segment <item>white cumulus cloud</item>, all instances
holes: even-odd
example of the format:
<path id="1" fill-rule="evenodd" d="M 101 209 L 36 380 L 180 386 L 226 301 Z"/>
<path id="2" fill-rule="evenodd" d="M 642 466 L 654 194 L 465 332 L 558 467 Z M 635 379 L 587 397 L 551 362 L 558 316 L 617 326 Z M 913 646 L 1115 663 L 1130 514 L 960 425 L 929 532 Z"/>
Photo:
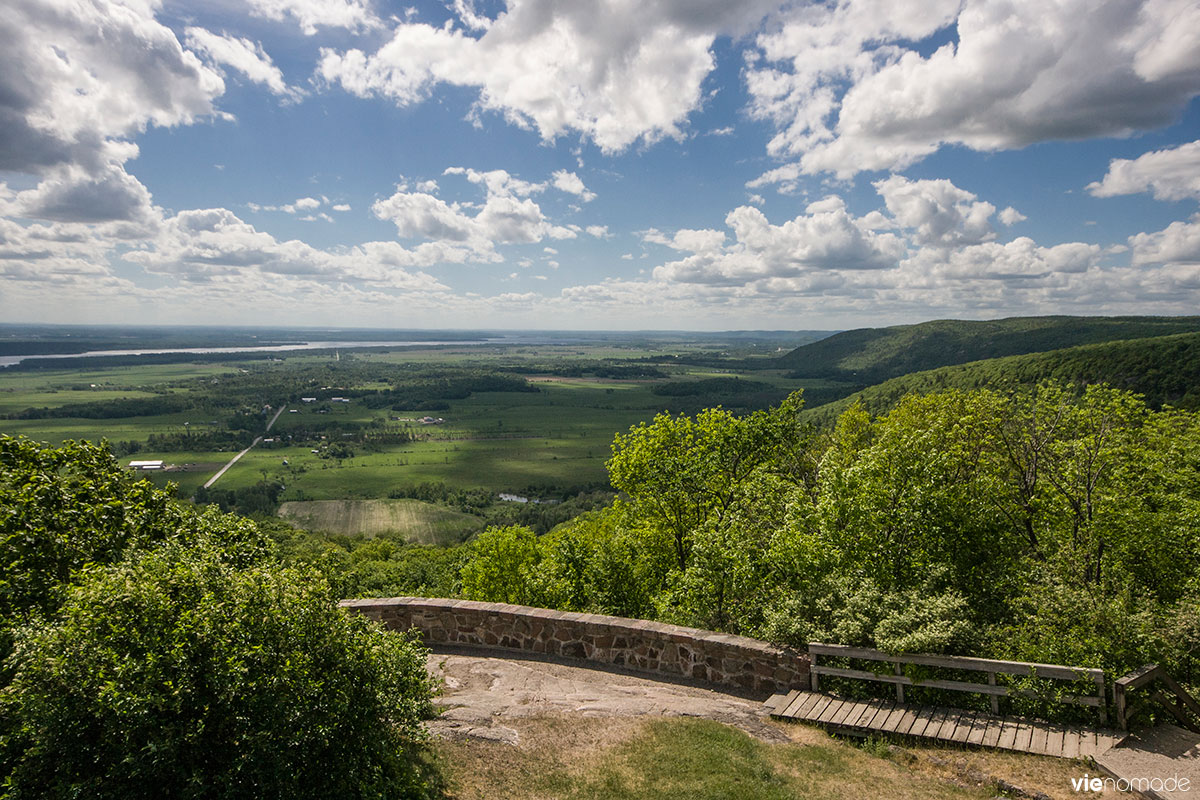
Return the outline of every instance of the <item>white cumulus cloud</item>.
<path id="1" fill-rule="evenodd" d="M 148 271 L 170 275 L 182 281 L 195 283 L 254 284 L 291 278 L 328 283 L 350 282 L 404 290 L 442 291 L 447 288 L 426 273 L 410 271 L 454 258 L 442 248 L 407 249 L 390 242 L 371 242 L 342 251 L 320 250 L 298 240 L 281 241 L 243 221 L 226 208 L 186 210 L 163 221 L 158 235 L 148 242 L 149 247 L 124 254 L 123 259 L 143 266 Z"/>
<path id="2" fill-rule="evenodd" d="M 1101 248 L 1095 245 L 1075 242 L 1048 247 L 1039 246 L 1029 237 L 1019 237 L 1007 243 L 990 242 L 962 247 L 949 252 L 928 250 L 922 250 L 902 266 L 905 270 L 918 273 L 925 279 L 947 279 L 980 281 L 1044 279 L 1065 274 L 1084 272 L 1096 264 L 1101 255 Z"/>
<path id="3" fill-rule="evenodd" d="M 514 124 L 535 129 L 547 141 L 573 131 L 595 142 L 604 152 L 617 152 L 639 141 L 650 143 L 666 137 L 681 138 L 689 116 L 703 101 L 702 82 L 716 65 L 710 49 L 718 35 L 741 30 L 754 23 L 775 4 L 761 1 L 733 4 L 720 0 L 660 0 L 650 3 L 609 0 L 561 3 L 544 0 L 508 0 L 496 19 L 483 18 L 470 3 L 456 3 L 461 27 L 406 23 L 395 26 L 391 40 L 375 51 L 323 49 L 319 72 L 324 79 L 360 96 L 384 95 L 402 106 L 422 101 L 440 83 L 477 88 L 479 109 L 498 112 Z"/>
<path id="4" fill-rule="evenodd" d="M 213 64 L 227 66 L 242 73 L 251 82 L 264 85 L 274 94 L 297 100 L 303 94 L 298 89 L 288 86 L 283 77 L 282 73 L 262 47 L 248 39 L 235 37 L 227 34 L 217 34 L 202 28 L 190 27 L 185 30 L 187 44 L 190 49 L 204 53 Z"/>
<path id="5" fill-rule="evenodd" d="M 996 238 L 990 220 L 996 210 L 995 206 L 956 186 L 947 179 L 923 180 L 909 180 L 897 174 L 873 184 L 884 200 L 888 210 L 899 225 L 913 230 L 913 239 L 919 245 L 949 246 L 978 243 Z"/>
<path id="6" fill-rule="evenodd" d="M 806 212 L 780 225 L 772 225 L 760 210 L 747 206 L 737 207 L 726 216 L 726 225 L 733 230 L 735 242 L 722 247 L 724 236 L 720 231 L 683 231 L 668 240 L 663 237 L 661 243 L 694 253 L 681 260 L 667 263 L 654 269 L 654 277 L 659 280 L 718 285 L 743 285 L 775 278 L 795 278 L 822 271 L 869 270 L 895 267 L 904 252 L 903 242 L 895 234 L 875 232 L 862 219 L 851 216 L 840 198 L 830 197 L 807 206 Z"/>
<path id="7" fill-rule="evenodd" d="M 151 126 L 175 127 L 218 114 L 213 102 L 225 91 L 222 76 L 181 45 L 171 30 L 154 19 L 158 2 L 106 0 L 75 4 L 11 0 L 0 15 L 0 145 L 0 171 L 38 176 L 40 183 L 10 199 L 5 212 L 36 220 L 87 223 L 121 221 L 143 225 L 152 217 L 149 191 L 123 168 L 139 151 L 130 139 Z"/>
<path id="8" fill-rule="evenodd" d="M 643 242 L 663 245 L 678 250 L 696 253 L 714 251 L 719 250 L 724 244 L 726 237 L 724 232 L 712 229 L 680 229 L 669 237 L 660 231 L 652 228 L 642 234 Z"/>
<path id="9" fill-rule="evenodd" d="M 448 243 L 470 253 L 471 260 L 495 262 L 504 260 L 496 250 L 497 244 L 528 244 L 550 239 L 572 239 L 577 237 L 576 230 L 553 224 L 529 195 L 545 190 L 545 185 L 524 181 L 503 170 L 481 172 L 459 167 L 450 167 L 443 174 L 463 176 L 486 190 L 486 200 L 480 205 L 446 201 L 427 192 L 411 191 L 402 183 L 390 197 L 376 201 L 371 208 L 378 218 L 392 222 L 401 238 L 421 238 L 434 242 Z"/>
<path id="10" fill-rule="evenodd" d="M 292 19 L 306 35 L 314 35 L 323 27 L 362 31 L 379 27 L 382 23 L 371 11 L 367 0 L 248 0 L 249 8 L 254 15 L 277 21 Z"/>
<path id="11" fill-rule="evenodd" d="M 10 0 L 0 20 L 0 138 L 0 170 L 36 173 L 57 165 L 72 164 L 92 172 L 105 172 L 114 163 L 122 163 L 137 152 L 135 147 L 122 141 L 151 125 L 166 126 L 185 124 L 215 113 L 213 102 L 225 89 L 221 76 L 180 45 L 173 32 L 154 19 L 155 3 L 106 0 L 71 5 L 27 0 Z"/>
<path id="12" fill-rule="evenodd" d="M 1098 5 L 1087 0 L 961 0 L 882 2 L 842 0 L 831 4 L 798 6 L 780 30 L 759 35 L 760 54 L 747 71 L 754 115 L 774 121 L 780 130 L 769 146 L 772 154 L 795 157 L 803 173 L 832 172 L 843 178 L 864 170 L 898 170 L 951 143 L 982 151 L 1018 148 L 1040 141 L 1123 135 L 1171 123 L 1200 89 L 1200 12 L 1191 0 L 1115 0 Z M 956 38 L 926 56 L 913 44 L 952 25 Z"/>
<path id="13" fill-rule="evenodd" d="M 460 175 L 465 177 L 471 182 L 485 187 L 490 196 L 514 196 L 527 197 L 532 194 L 544 191 L 546 187 L 546 183 L 534 183 L 519 179 L 502 169 L 492 170 L 483 172 L 468 168 L 458 167 L 451 167 L 444 170 L 443 175 Z M 430 190 L 419 185 L 418 189 L 425 191 Z M 437 186 L 434 182 L 432 189 L 436 190 Z"/>
<path id="14" fill-rule="evenodd" d="M 1027 219 L 1026 216 L 1013 207 L 1009 206 L 1002 210 L 999 215 L 999 219 L 1004 225 L 1009 227 Z"/>
<path id="15" fill-rule="evenodd" d="M 149 190 L 119 165 L 110 165 L 102 173 L 90 173 L 77 167 L 60 166 L 47 172 L 36 188 L 17 193 L 11 202 L 4 207 L 4 213 L 19 217 L 60 222 L 99 223 L 115 221 L 148 222 L 154 215 Z"/>
<path id="16" fill-rule="evenodd" d="M 1200 264 L 1200 214 L 1187 221 L 1175 221 L 1159 232 L 1140 233 L 1130 237 L 1129 243 L 1132 253 L 1132 264 L 1137 265 L 1164 264 Z"/>
<path id="17" fill-rule="evenodd" d="M 556 171 L 552 175 L 554 186 L 561 191 L 575 195 L 585 202 L 589 202 L 598 196 L 593 192 L 589 191 L 582 180 L 573 172 L 564 169 Z"/>
<path id="18" fill-rule="evenodd" d="M 1115 159 L 1110 162 L 1107 173 L 1101 181 L 1091 183 L 1086 188 L 1093 196 L 1104 197 L 1149 192 L 1157 199 L 1169 201 L 1200 197 L 1200 140 L 1175 147 L 1149 152 L 1135 159 Z"/>

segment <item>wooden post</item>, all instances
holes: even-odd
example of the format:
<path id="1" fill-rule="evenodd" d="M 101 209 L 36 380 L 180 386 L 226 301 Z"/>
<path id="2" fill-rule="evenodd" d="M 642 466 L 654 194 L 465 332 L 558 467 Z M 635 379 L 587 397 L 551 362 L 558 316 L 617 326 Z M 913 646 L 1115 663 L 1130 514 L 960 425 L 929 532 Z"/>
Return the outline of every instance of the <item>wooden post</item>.
<path id="1" fill-rule="evenodd" d="M 817 665 L 818 659 L 818 655 L 810 650 L 810 679 L 811 689 L 814 693 L 819 691 L 819 677 L 817 671 L 814 669 Z"/>
<path id="2" fill-rule="evenodd" d="M 999 715 L 999 700 L 997 695 L 993 694 L 990 697 L 991 710 L 994 715 Z M 988 683 L 991 687 L 996 685 L 996 672 L 988 672 Z"/>
<path id="3" fill-rule="evenodd" d="M 902 703 L 904 702 L 904 686 L 900 683 L 896 683 L 895 688 L 897 702 Z M 903 675 L 901 664 L 898 662 L 894 662 L 894 674 L 898 676 Z"/>
<path id="4" fill-rule="evenodd" d="M 1127 703 L 1127 693 L 1149 683 L 1158 677 L 1161 671 L 1156 664 L 1146 665 L 1115 681 L 1113 692 L 1119 726 L 1124 730 L 1128 730 L 1128 721 L 1129 711 Z M 1104 714 L 1104 706 L 1101 705 L 1102 719 Z"/>

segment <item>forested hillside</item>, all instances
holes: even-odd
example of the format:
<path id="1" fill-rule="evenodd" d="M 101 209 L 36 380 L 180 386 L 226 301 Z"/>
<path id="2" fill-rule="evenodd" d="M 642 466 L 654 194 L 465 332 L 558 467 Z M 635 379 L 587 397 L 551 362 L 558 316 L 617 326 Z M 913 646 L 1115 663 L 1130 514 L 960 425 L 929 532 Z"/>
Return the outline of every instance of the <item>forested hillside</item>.
<path id="1" fill-rule="evenodd" d="M 865 387 L 910 373 L 986 359 L 1054 350 L 1082 345 L 1200 331 L 1200 317 L 1059 317 L 1013 318 L 988 321 L 937 320 L 918 324 L 847 331 L 795 349 L 778 360 L 779 367 L 791 369 L 794 377 L 853 381 Z"/>
<path id="2" fill-rule="evenodd" d="M 1103 383 L 1113 387 L 1141 394 L 1153 409 L 1168 405 L 1191 410 L 1200 409 L 1200 333 L 1181 334 L 1081 346 L 1041 353 L 990 359 L 907 374 L 864 389 L 850 396 L 810 411 L 811 419 L 829 422 L 856 401 L 873 413 L 882 413 L 908 394 L 954 389 L 1031 387 L 1046 379 L 1081 385 Z"/>

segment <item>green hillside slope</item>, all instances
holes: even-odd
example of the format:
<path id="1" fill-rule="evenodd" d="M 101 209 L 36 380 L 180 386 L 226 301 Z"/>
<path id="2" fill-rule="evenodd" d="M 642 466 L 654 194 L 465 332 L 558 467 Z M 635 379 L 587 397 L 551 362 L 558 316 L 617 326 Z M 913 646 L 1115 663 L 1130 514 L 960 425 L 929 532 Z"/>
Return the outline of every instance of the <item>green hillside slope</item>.
<path id="1" fill-rule="evenodd" d="M 996 358 L 912 373 L 870 387 L 840 400 L 812 409 L 809 413 L 820 419 L 832 418 L 858 399 L 873 413 L 884 412 L 909 392 L 925 393 L 945 389 L 1001 388 L 1035 384 L 1046 379 L 1082 384 L 1106 383 L 1114 387 L 1144 394 L 1149 405 L 1156 407 L 1166 404 L 1192 410 L 1200 408 L 1200 333 L 1187 333 L 1141 339 L 1079 346 L 1041 353 Z"/>
<path id="2" fill-rule="evenodd" d="M 791 369 L 793 377 L 851 381 L 867 386 L 914 372 L 986 359 L 1050 351 L 1082 345 L 1200 331 L 1200 317 L 1025 317 L 986 321 L 936 320 L 919 324 L 847 331 L 795 349 L 776 362 L 780 368 Z"/>

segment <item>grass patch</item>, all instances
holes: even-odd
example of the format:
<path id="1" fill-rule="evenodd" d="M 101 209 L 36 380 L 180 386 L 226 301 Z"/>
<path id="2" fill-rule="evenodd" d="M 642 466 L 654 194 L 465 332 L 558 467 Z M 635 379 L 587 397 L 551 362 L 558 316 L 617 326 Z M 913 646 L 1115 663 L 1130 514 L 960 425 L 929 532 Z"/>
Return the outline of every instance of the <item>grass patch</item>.
<path id="1" fill-rule="evenodd" d="M 31 408 L 56 408 L 66 405 L 134 398 L 156 397 L 156 393 L 129 389 L 92 389 L 37 389 L 18 392 L 12 389 L 0 390 L 0 414 L 16 414 Z"/>
<path id="2" fill-rule="evenodd" d="M 730 800 L 784 800 L 794 796 L 789 774 L 773 756 L 770 747 L 733 728 L 707 720 L 660 720 L 650 723 L 640 735 L 615 749 L 611 757 L 583 779 L 573 795 L 582 798 L 636 798 L 673 796 Z M 829 767 L 839 768 L 841 759 L 830 759 Z"/>
<path id="3" fill-rule="evenodd" d="M 437 749 L 454 788 L 452 796 L 464 800 L 489 800 L 503 798 L 562 798 L 572 800 L 623 800 L 636 798 L 677 797 L 693 800 L 772 800 L 790 798 L 833 800 L 884 797 L 900 800 L 944 800 L 993 797 L 991 787 L 955 785 L 943 777 L 913 769 L 906 764 L 879 758 L 803 726 L 784 726 L 797 740 L 772 744 L 755 739 L 740 730 L 709 720 L 681 718 L 653 719 L 593 719 L 564 715 L 506 722 L 517 726 L 521 737 L 520 747 L 482 741 L 438 742 Z"/>
<path id="4" fill-rule="evenodd" d="M 176 364 L 155 364 L 89 368 L 84 369 L 41 370 L 25 371 L 0 369 L 0 392 L 15 391 L 44 391 L 95 384 L 100 388 L 155 386 L 163 383 L 200 378 L 210 378 L 234 372 L 242 365 L 227 363 L 221 364 L 180 363 Z"/>
<path id="5" fill-rule="evenodd" d="M 425 544 L 445 545 L 460 542 L 482 527 L 480 518 L 414 499 L 396 499 L 391 500 L 361 500 L 295 501 L 283 503 L 278 512 L 279 516 L 304 529 L 368 537 L 388 533 L 398 533 L 409 541 Z"/>

